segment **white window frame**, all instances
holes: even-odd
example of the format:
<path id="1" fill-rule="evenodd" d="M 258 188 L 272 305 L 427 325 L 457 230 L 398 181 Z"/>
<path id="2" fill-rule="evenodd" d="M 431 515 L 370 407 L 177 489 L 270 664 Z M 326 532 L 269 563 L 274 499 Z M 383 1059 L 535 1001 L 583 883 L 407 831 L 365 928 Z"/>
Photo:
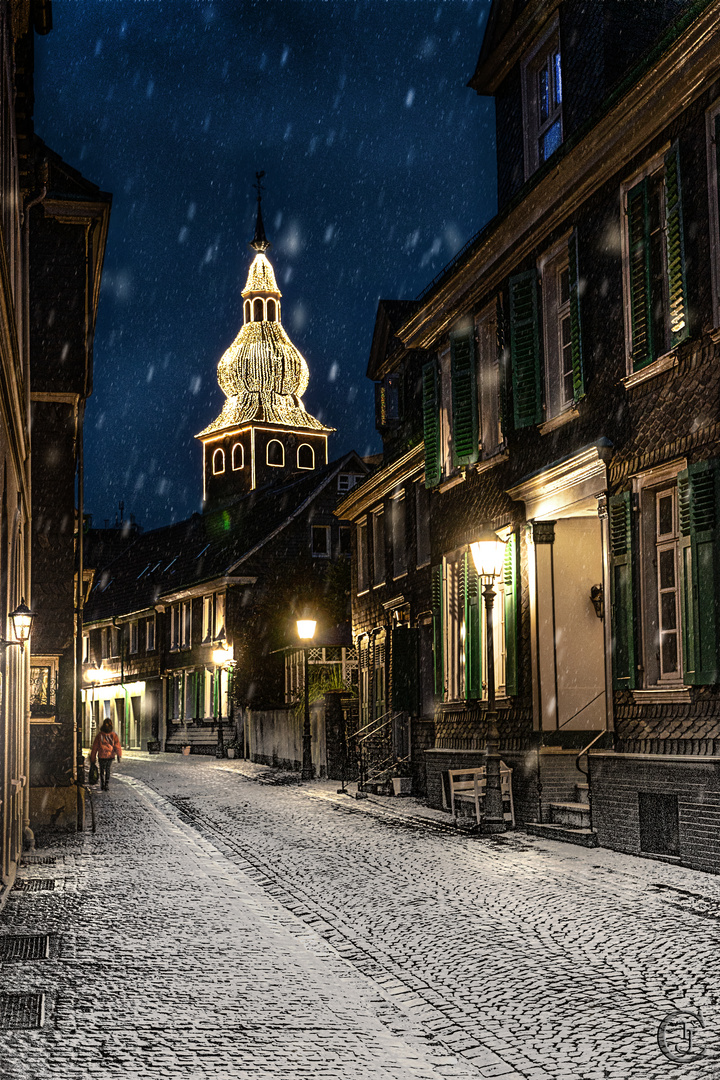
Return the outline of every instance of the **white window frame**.
<path id="1" fill-rule="evenodd" d="M 231 455 L 231 467 L 232 471 L 238 471 L 244 469 L 244 446 L 242 442 L 237 442 L 232 446 Z M 239 449 L 239 464 L 236 463 L 236 453 Z"/>
<path id="2" fill-rule="evenodd" d="M 714 122 L 720 111 L 720 98 L 710 106 L 706 113 L 706 142 L 710 232 L 711 262 L 711 276 L 713 300 L 713 327 L 720 327 L 720 214 L 718 208 L 718 199 L 720 192 L 714 130 Z"/>
<path id="3" fill-rule="evenodd" d="M 538 267 L 542 282 L 542 295 L 545 413 L 545 419 L 549 420 L 561 416 L 574 406 L 574 393 L 566 396 L 564 390 L 565 376 L 562 337 L 563 324 L 567 321 L 567 330 L 570 331 L 569 245 L 567 236 L 539 260 Z M 568 295 L 565 301 L 561 301 L 561 277 L 564 272 L 568 272 Z M 570 364 L 572 373 L 572 357 L 570 352 Z"/>
<path id="4" fill-rule="evenodd" d="M 202 643 L 207 643 L 211 641 L 213 637 L 214 625 L 214 596 L 212 594 L 203 596 L 202 601 L 203 606 L 202 625 Z"/>
<path id="5" fill-rule="evenodd" d="M 633 497 L 640 509 L 639 547 L 640 609 L 639 645 L 643 675 L 643 690 L 671 690 L 686 689 L 682 676 L 683 667 L 681 607 L 679 601 L 679 534 L 677 492 L 677 476 L 687 466 L 684 459 L 645 472 L 633 477 Z M 676 552 L 675 571 L 677 599 L 678 671 L 674 676 L 663 677 L 661 672 L 660 645 L 660 606 L 658 584 L 659 566 L 657 556 L 659 548 L 667 545 L 657 538 L 657 495 L 674 488 L 675 508 L 675 527 L 673 540 Z"/>
<path id="6" fill-rule="evenodd" d="M 90 640 L 89 633 L 84 633 L 82 641 L 82 663 L 89 663 L 90 659 Z"/>
<path id="7" fill-rule="evenodd" d="M 391 533 L 391 550 L 392 572 L 393 579 L 396 580 L 407 575 L 408 571 L 407 528 L 407 507 L 404 489 L 394 495 L 389 502 Z M 400 536 L 396 535 L 400 531 Z"/>
<path id="8" fill-rule="evenodd" d="M 218 447 L 213 451 L 212 458 L 212 475 L 221 475 L 225 473 L 225 452 L 223 448 Z M 221 467 L 217 466 L 221 463 Z"/>
<path id="9" fill-rule="evenodd" d="M 521 64 L 522 105 L 523 111 L 524 159 L 525 179 L 529 178 L 544 162 L 540 162 L 539 143 L 542 136 L 559 120 L 561 133 L 560 146 L 565 139 L 562 97 L 562 54 L 559 35 L 559 21 L 556 17 L 548 26 Z M 551 51 L 560 55 L 561 86 L 561 103 L 545 122 L 540 122 L 537 84 L 537 75 Z"/>
<path id="10" fill-rule="evenodd" d="M 145 622 L 146 632 L 146 652 L 154 652 L 156 648 L 156 615 L 154 614 L 147 618 Z"/>
<path id="11" fill-rule="evenodd" d="M 315 451 L 311 444 L 303 443 L 297 447 L 297 466 L 299 470 L 311 471 L 315 469 Z M 305 449 L 309 450 L 311 455 L 311 465 L 300 465 L 300 452 Z"/>
<path id="12" fill-rule="evenodd" d="M 139 637 L 138 620 L 133 620 L 128 624 L 129 654 L 132 655 L 137 654 L 139 650 Z"/>
<path id="13" fill-rule="evenodd" d="M 285 448 L 282 442 L 277 439 L 272 439 L 268 441 L 266 448 L 266 466 L 274 468 L 281 468 L 285 466 Z M 276 444 L 279 445 L 282 451 L 282 460 L 279 462 L 271 462 L 269 459 L 270 451 L 270 447 Z"/>
<path id="14" fill-rule="evenodd" d="M 218 592 L 214 594 L 214 617 L 213 640 L 223 640 L 226 635 L 226 592 Z"/>

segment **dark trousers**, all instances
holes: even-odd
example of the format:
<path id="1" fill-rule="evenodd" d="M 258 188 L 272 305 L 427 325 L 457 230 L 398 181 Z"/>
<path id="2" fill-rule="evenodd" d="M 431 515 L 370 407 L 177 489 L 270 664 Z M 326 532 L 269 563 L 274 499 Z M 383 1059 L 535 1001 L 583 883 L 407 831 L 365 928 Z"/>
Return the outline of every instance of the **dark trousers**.
<path id="1" fill-rule="evenodd" d="M 99 769 L 101 785 L 101 789 L 105 790 L 108 788 L 112 758 L 98 758 Z"/>

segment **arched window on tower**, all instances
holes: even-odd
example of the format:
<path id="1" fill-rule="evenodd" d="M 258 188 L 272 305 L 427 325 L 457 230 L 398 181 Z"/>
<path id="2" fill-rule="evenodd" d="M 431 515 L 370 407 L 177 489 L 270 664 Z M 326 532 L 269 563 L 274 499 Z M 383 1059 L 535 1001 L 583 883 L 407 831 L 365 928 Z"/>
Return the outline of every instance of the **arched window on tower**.
<path id="1" fill-rule="evenodd" d="M 282 467 L 285 463 L 285 459 L 284 448 L 281 442 L 277 440 L 272 440 L 267 444 L 266 461 L 268 465 L 276 467 Z"/>
<path id="2" fill-rule="evenodd" d="M 276 303 L 274 299 L 268 299 L 267 304 L 267 321 L 276 321 Z"/>
<path id="3" fill-rule="evenodd" d="M 244 306 L 244 315 L 246 324 L 252 320 L 252 305 L 250 300 L 246 300 Z"/>
<path id="4" fill-rule="evenodd" d="M 256 298 L 254 302 L 253 321 L 263 321 L 264 314 L 263 307 L 263 302 L 261 298 Z"/>
<path id="5" fill-rule="evenodd" d="M 297 456 L 297 465 L 299 469 L 312 470 L 315 466 L 315 458 L 314 449 L 308 444 L 302 444 L 298 447 Z"/>
<path id="6" fill-rule="evenodd" d="M 225 453 L 223 449 L 218 448 L 213 452 L 212 467 L 213 475 L 223 474 L 225 471 Z"/>
<path id="7" fill-rule="evenodd" d="M 244 466 L 244 449 L 242 443 L 237 443 L 233 445 L 232 452 L 232 470 L 235 471 L 242 469 Z"/>

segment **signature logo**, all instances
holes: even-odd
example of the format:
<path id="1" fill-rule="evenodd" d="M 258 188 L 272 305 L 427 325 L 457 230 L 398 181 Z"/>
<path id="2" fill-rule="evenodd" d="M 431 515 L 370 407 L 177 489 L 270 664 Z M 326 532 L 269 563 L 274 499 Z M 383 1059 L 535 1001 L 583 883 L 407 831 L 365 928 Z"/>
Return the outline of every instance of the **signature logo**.
<path id="1" fill-rule="evenodd" d="M 706 1054 L 704 1024 L 700 1010 L 693 1012 L 686 1010 L 673 1010 L 661 1020 L 657 1033 L 657 1040 L 660 1051 L 673 1063 L 691 1063 L 697 1061 Z"/>

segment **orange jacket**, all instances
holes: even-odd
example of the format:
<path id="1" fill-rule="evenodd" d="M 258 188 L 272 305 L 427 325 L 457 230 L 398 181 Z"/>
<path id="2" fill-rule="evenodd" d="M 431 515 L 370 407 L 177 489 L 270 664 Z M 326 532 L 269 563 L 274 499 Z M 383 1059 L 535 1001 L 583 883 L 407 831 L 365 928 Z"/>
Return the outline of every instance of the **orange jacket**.
<path id="1" fill-rule="evenodd" d="M 111 759 L 116 753 L 119 761 L 122 756 L 122 747 L 117 733 L 113 731 L 108 733 L 100 731 L 96 736 L 91 749 L 90 757 L 90 761 L 94 763 L 97 756 L 102 760 Z"/>

